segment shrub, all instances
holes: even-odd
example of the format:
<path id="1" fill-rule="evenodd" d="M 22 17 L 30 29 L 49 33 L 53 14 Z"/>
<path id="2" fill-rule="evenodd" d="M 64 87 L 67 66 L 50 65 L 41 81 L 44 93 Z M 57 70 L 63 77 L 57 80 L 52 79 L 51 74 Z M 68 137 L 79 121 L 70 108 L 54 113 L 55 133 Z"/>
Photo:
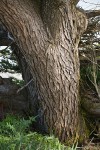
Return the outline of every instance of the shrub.
<path id="1" fill-rule="evenodd" d="M 77 148 L 72 148 L 66 147 L 60 143 L 58 139 L 53 136 L 44 136 L 35 132 L 33 132 L 29 131 L 29 128 L 30 124 L 36 119 L 33 117 L 31 117 L 27 120 L 26 120 L 23 118 L 18 117 L 9 115 L 1 122 L 0 123 L 0 150 L 74 150 Z"/>

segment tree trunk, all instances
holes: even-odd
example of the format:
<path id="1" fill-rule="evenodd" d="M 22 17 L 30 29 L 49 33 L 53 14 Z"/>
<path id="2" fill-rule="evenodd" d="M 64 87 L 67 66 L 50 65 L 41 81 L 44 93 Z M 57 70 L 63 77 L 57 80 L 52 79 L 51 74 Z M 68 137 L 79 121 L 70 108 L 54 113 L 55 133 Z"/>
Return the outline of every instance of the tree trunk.
<path id="1" fill-rule="evenodd" d="M 29 105 L 29 115 L 33 115 L 36 116 L 38 115 L 38 111 L 39 107 L 38 109 L 39 105 L 38 107 L 39 103 L 38 105 L 39 97 L 38 92 L 36 84 L 36 80 L 35 76 L 32 76 L 31 72 L 30 74 L 30 69 L 26 62 L 26 61 L 18 46 L 14 43 L 13 43 L 11 47 L 11 48 L 15 55 L 21 71 L 24 82 L 25 80 L 25 85 L 28 85 L 26 86 L 28 99 L 27 102 L 28 107 Z"/>
<path id="2" fill-rule="evenodd" d="M 39 117 L 38 113 L 39 109 L 39 96 L 38 91 L 36 85 L 36 80 L 34 75 L 34 77 L 33 79 L 31 72 L 30 74 L 30 69 L 26 62 L 26 61 L 22 53 L 21 52 L 21 51 L 14 41 L 13 41 L 8 37 L 9 33 L 7 30 L 6 31 L 4 27 L 1 23 L 0 30 L 0 46 L 4 46 L 6 45 L 7 47 L 11 46 L 11 49 L 16 57 L 20 70 L 22 74 L 23 79 L 25 83 L 25 84 L 22 88 L 18 90 L 20 92 L 18 92 L 19 94 L 23 92 L 25 90 L 26 90 L 26 94 L 24 99 L 27 100 L 27 112 L 25 111 L 23 112 L 27 115 L 32 115 L 37 116 L 36 119 L 36 121 L 34 123 L 34 129 L 37 130 L 43 130 L 44 133 L 44 131 L 43 127 L 39 126 L 38 125 Z M 20 107 L 22 107 L 21 105 Z"/>
<path id="3" fill-rule="evenodd" d="M 14 36 L 16 42 L 20 48 L 23 55 L 30 69 L 33 79 L 35 76 L 37 91 L 40 97 L 39 100 L 39 109 L 38 113 L 40 117 L 39 123 L 48 133 L 53 132 L 61 141 L 65 141 L 66 139 L 70 139 L 76 136 L 76 132 L 78 132 L 78 118 L 79 120 L 78 111 L 78 106 L 79 100 L 78 96 L 79 84 L 79 69 L 78 46 L 80 36 L 86 27 L 86 17 L 80 12 L 75 8 L 73 1 L 69 1 L 59 0 L 56 1 L 52 0 L 42 0 L 42 2 L 37 4 L 30 0 L 15 0 L 17 1 L 9 0 L 2 0 L 0 4 L 0 19 Z"/>

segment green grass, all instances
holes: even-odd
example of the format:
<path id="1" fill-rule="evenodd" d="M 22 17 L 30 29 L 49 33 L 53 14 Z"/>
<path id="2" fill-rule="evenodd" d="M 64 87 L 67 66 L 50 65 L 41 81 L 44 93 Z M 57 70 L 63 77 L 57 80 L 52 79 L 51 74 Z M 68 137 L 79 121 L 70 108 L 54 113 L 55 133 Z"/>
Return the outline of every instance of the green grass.
<path id="1" fill-rule="evenodd" d="M 66 147 L 60 143 L 58 139 L 53 136 L 44 136 L 35 132 L 33 132 L 29 131 L 29 127 L 31 123 L 35 120 L 33 117 L 30 117 L 29 120 L 26 120 L 22 118 L 9 115 L 1 122 L 0 123 L 0 150 L 73 150 L 77 149 L 73 147 L 72 148 L 68 147 Z"/>

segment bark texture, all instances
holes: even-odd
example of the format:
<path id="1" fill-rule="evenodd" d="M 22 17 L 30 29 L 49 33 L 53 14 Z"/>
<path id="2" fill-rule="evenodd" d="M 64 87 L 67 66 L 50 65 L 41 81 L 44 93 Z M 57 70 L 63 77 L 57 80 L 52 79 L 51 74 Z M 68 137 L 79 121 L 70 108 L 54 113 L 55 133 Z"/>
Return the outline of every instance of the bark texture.
<path id="1" fill-rule="evenodd" d="M 30 0 L 15 0 L 17 1 L 9 0 L 2 0 L 0 4 L 0 17 L 1 21 L 5 24 L 8 29 L 13 35 L 17 44 L 20 48 L 23 55 L 30 69 L 33 79 L 35 76 L 37 91 L 39 95 L 39 108 L 38 113 L 40 117 L 39 121 L 40 125 L 44 128 L 46 132 L 51 133 L 49 132 L 54 132 L 57 137 L 61 140 L 64 141 L 69 138 L 69 139 L 75 137 L 78 129 L 78 99 L 79 77 L 79 70 L 78 49 L 78 45 L 80 36 L 86 27 L 86 17 L 80 12 L 75 8 L 74 4 L 70 1 L 66 1 L 56 0 L 58 1 L 50 0 L 42 0 L 37 4 Z"/>
<path id="2" fill-rule="evenodd" d="M 32 115 L 36 116 L 38 114 L 39 104 L 38 105 L 39 97 L 38 90 L 36 84 L 36 80 L 35 76 L 32 76 L 31 72 L 30 74 L 30 69 L 26 62 L 26 61 L 18 46 L 14 43 L 13 43 L 11 47 L 11 48 L 15 55 L 19 65 L 22 75 L 23 78 L 25 82 L 25 85 L 27 85 L 25 89 L 27 90 L 27 97 L 28 95 L 27 103 L 29 107 L 30 111 L 29 109 L 30 114 L 28 115 Z"/>

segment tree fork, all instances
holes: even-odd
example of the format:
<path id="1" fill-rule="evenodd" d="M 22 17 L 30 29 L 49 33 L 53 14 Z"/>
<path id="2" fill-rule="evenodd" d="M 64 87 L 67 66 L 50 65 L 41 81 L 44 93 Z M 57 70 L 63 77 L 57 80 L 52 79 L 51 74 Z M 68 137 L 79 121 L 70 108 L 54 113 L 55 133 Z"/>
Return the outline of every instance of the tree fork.
<path id="1" fill-rule="evenodd" d="M 49 133 L 52 132 L 62 141 L 66 141 L 66 140 L 74 137 L 77 131 L 78 125 L 78 104 L 79 100 L 78 96 L 79 82 L 79 71 L 78 50 L 78 46 L 79 40 L 81 35 L 85 29 L 87 24 L 85 15 L 77 10 L 74 5 L 72 1 L 66 1 L 66 2 L 58 0 L 57 2 L 53 2 L 53 0 L 43 0 L 42 2 L 45 6 L 41 5 L 43 14 L 38 10 L 36 4 L 35 6 L 34 1 L 28 0 L 15 0 L 17 1 L 9 0 L 2 0 L 0 7 L 0 17 L 1 21 L 5 24 L 8 29 L 13 35 L 17 44 L 18 44 L 26 60 L 26 61 L 30 68 L 31 73 L 33 76 L 35 75 L 38 91 L 40 96 L 38 113 L 40 114 L 40 125 L 44 127 L 45 131 Z"/>

